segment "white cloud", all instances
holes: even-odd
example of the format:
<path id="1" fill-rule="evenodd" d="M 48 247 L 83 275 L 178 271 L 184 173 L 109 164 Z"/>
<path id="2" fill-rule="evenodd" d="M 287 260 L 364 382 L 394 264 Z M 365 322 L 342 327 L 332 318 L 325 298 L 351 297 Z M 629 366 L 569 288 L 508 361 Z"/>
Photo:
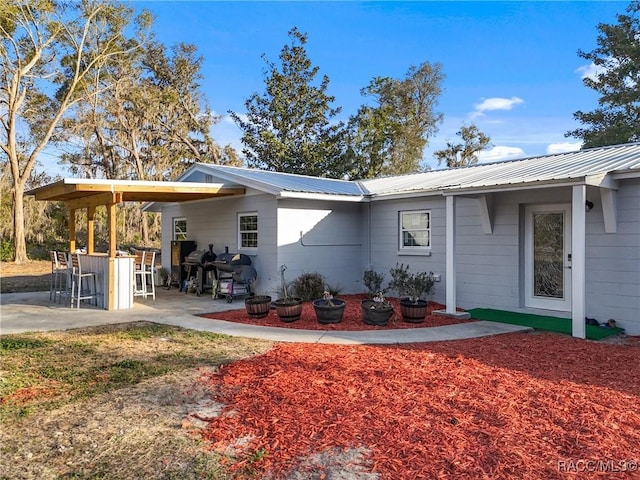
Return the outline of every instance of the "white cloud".
<path id="1" fill-rule="evenodd" d="M 481 103 L 474 105 L 476 111 L 481 113 L 486 111 L 501 110 L 510 110 L 516 105 L 524 103 L 524 100 L 518 97 L 514 96 L 510 98 L 495 97 L 483 99 Z"/>
<path id="2" fill-rule="evenodd" d="M 580 150 L 582 143 L 580 142 L 565 142 L 561 143 L 557 143 L 549 144 L 546 150 L 548 154 L 556 154 L 575 151 Z"/>
<path id="3" fill-rule="evenodd" d="M 598 76 L 606 71 L 605 67 L 595 65 L 593 62 L 589 65 L 585 65 L 580 67 L 575 70 L 575 72 L 580 74 L 582 79 L 589 78 L 592 80 L 596 81 L 598 80 Z"/>
<path id="4" fill-rule="evenodd" d="M 525 156 L 525 152 L 521 148 L 517 147 L 501 146 L 495 146 L 490 149 L 479 152 L 478 157 L 479 163 L 486 163 L 491 162 L 511 159 L 522 158 Z"/>

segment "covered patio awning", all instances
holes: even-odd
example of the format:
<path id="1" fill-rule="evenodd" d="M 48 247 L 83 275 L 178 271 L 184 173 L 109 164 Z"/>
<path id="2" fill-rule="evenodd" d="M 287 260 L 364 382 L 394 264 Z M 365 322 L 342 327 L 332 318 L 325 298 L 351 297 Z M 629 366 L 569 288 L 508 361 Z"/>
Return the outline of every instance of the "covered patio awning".
<path id="1" fill-rule="evenodd" d="M 33 195 L 37 201 L 59 201 L 64 202 L 70 211 L 69 233 L 70 251 L 75 251 L 75 210 L 87 208 L 88 228 L 87 253 L 93 253 L 94 245 L 94 220 L 95 208 L 104 205 L 107 209 L 108 216 L 109 246 L 109 257 L 116 257 L 116 225 L 115 206 L 120 203 L 127 202 L 181 202 L 233 195 L 243 195 L 246 189 L 242 186 L 214 183 L 176 182 L 121 180 L 85 179 L 67 178 L 29 191 L 25 195 Z"/>

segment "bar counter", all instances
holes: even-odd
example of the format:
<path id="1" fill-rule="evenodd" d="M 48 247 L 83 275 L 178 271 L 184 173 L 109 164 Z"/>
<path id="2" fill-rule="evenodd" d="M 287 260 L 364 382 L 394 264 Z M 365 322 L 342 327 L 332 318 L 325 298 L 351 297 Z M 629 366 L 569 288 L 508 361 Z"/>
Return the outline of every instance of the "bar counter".
<path id="1" fill-rule="evenodd" d="M 134 257 L 129 255 L 119 256 L 111 258 L 105 253 L 93 253 L 91 254 L 81 254 L 80 259 L 82 270 L 88 272 L 90 271 L 98 273 L 97 289 L 99 294 L 98 300 L 98 306 L 107 310 L 121 310 L 133 308 Z"/>

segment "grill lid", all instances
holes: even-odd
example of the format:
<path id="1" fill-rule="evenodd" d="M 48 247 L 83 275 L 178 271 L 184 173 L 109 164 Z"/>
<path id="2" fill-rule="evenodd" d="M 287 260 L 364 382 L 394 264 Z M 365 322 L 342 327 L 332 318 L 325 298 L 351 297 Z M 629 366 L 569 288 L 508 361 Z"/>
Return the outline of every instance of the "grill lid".
<path id="1" fill-rule="evenodd" d="M 203 257 L 210 252 L 203 250 L 196 250 L 188 254 L 185 258 L 185 263 L 195 265 L 199 265 L 204 262 L 203 261 Z"/>

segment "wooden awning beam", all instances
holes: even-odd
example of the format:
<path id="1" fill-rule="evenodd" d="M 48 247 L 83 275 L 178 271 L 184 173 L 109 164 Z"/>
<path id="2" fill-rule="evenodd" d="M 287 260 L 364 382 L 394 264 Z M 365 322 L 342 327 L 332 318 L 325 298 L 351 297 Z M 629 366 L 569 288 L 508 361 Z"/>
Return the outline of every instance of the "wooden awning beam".
<path id="1" fill-rule="evenodd" d="M 103 193 L 95 195 L 92 195 L 81 198 L 65 201 L 65 203 L 70 210 L 85 208 L 94 208 L 98 206 L 122 203 L 122 193 Z"/>

